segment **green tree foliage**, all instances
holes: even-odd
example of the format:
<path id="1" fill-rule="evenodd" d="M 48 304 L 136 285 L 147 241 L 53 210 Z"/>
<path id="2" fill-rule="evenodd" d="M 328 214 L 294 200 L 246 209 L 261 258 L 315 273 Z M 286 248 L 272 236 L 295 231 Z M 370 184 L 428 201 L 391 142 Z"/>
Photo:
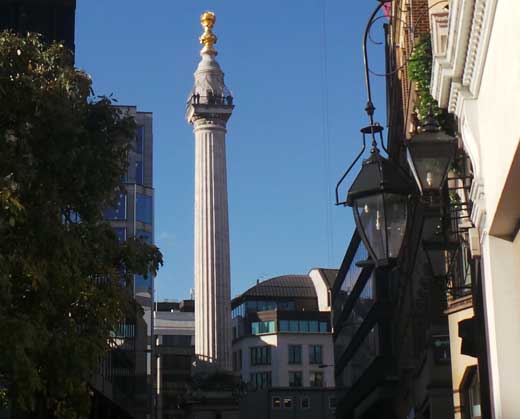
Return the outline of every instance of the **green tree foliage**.
<path id="1" fill-rule="evenodd" d="M 16 417 L 51 417 L 72 419 L 86 417 L 89 407 L 89 382 L 98 371 L 100 361 L 111 345 L 110 336 L 122 320 L 143 314 L 130 296 L 129 285 L 133 274 L 155 273 L 163 259 L 157 247 L 132 239 L 120 244 L 111 228 L 102 218 L 102 210 L 114 205 L 116 193 L 124 189 L 121 179 L 127 168 L 127 156 L 135 130 L 134 119 L 118 112 L 107 97 L 91 97 L 91 77 L 71 66 L 71 55 L 59 44 L 45 45 L 35 34 L 19 37 L 4 31 L 0 37 L 0 378 L 7 383 L 8 396 Z"/>

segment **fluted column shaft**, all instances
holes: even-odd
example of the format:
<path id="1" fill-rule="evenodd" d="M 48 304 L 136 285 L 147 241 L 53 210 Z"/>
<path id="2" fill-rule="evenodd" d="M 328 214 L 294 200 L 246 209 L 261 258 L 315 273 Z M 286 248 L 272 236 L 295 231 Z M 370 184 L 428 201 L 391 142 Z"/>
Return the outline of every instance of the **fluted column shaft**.
<path id="1" fill-rule="evenodd" d="M 195 352 L 200 361 L 210 363 L 221 369 L 231 370 L 231 326 L 229 236 L 226 162 L 225 138 L 226 130 L 224 121 L 200 118 L 194 121 L 195 145 L 195 294 Z"/>

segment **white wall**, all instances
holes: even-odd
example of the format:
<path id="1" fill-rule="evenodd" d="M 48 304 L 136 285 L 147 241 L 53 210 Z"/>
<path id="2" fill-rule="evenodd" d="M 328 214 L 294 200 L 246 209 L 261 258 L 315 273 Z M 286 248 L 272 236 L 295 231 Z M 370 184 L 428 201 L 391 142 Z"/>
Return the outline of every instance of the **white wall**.
<path id="1" fill-rule="evenodd" d="M 334 370 L 333 366 L 320 369 L 317 365 L 309 365 L 309 345 L 322 345 L 323 355 L 323 364 L 328 365 L 334 365 L 333 343 L 331 333 L 280 333 L 246 337 L 234 342 L 233 347 L 233 351 L 242 350 L 242 364 L 241 377 L 244 382 L 249 382 L 251 372 L 271 371 L 272 375 L 272 386 L 288 386 L 288 371 L 302 371 L 304 387 L 309 385 L 309 371 L 320 371 L 324 373 L 324 381 L 326 387 L 334 387 L 335 383 L 334 378 Z M 271 366 L 250 366 L 250 352 L 249 348 L 263 345 L 268 345 L 272 346 L 271 353 Z M 288 365 L 288 345 L 302 345 L 302 365 Z"/>
<path id="2" fill-rule="evenodd" d="M 329 290 L 328 285 L 326 280 L 319 269 L 313 269 L 308 273 L 311 279 L 315 288 L 318 300 L 319 311 L 330 311 L 331 309 L 329 302 Z"/>
<path id="3" fill-rule="evenodd" d="M 480 230 L 484 275 L 484 299 L 488 346 L 493 415 L 497 419 L 520 418 L 520 398 L 518 394 L 520 371 L 520 247 L 519 235 L 512 241 L 491 235 L 498 234 L 497 225 L 508 224 L 509 235 L 520 218 L 518 203 L 520 188 L 510 170 L 519 165 L 518 150 L 520 139 L 520 51 L 516 46 L 520 37 L 520 0 L 452 0 L 450 4 L 450 17 L 456 16 L 457 11 L 468 10 L 461 20 L 465 22 L 457 27 L 457 19 L 450 19 L 450 34 L 455 40 L 453 51 L 460 51 L 464 61 L 450 62 L 450 52 L 441 58 L 434 57 L 436 73 L 432 78 L 432 94 L 446 103 L 449 111 L 456 115 L 465 148 L 472 160 L 476 176 L 472 190 L 474 204 L 472 220 Z M 460 31 L 469 31 L 469 35 L 456 39 Z M 508 181 L 513 182 L 513 188 L 503 189 Z M 449 101 L 441 93 L 450 90 Z M 440 77 L 442 65 L 446 70 Z"/>

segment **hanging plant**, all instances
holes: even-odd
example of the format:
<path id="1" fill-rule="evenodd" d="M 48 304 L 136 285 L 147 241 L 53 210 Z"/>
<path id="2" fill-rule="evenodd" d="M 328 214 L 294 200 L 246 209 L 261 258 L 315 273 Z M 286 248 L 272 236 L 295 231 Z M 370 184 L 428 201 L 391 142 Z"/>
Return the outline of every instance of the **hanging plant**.
<path id="1" fill-rule="evenodd" d="M 431 112 L 438 121 L 444 131 L 451 134 L 453 131 L 450 115 L 443 109 L 439 108 L 437 101 L 430 95 L 430 88 L 432 68 L 432 54 L 431 39 L 429 35 L 424 35 L 416 42 L 408 64 L 408 73 L 410 80 L 415 81 L 417 95 L 415 106 L 419 121 L 421 121 Z"/>

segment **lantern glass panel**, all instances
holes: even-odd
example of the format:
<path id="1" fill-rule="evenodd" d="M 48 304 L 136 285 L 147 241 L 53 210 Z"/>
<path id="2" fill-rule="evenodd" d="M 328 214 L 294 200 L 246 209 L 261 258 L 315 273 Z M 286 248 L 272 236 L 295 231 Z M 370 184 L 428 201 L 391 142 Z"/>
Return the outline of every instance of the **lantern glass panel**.
<path id="1" fill-rule="evenodd" d="M 381 193 L 376 195 L 361 197 L 356 199 L 354 204 L 357 217 L 356 218 L 358 225 L 363 231 L 361 235 L 364 239 L 366 245 L 376 260 L 381 261 L 398 257 L 401 249 L 406 228 L 408 212 L 407 203 L 407 196 L 390 193 Z"/>
<path id="2" fill-rule="evenodd" d="M 452 159 L 453 144 L 439 144 L 423 143 L 413 144 L 413 138 L 407 150 L 407 157 L 409 165 L 413 168 L 413 172 L 419 185 L 423 191 L 433 190 L 437 190 L 441 189 L 443 182 L 448 170 L 448 167 Z"/>
<path id="3" fill-rule="evenodd" d="M 408 200 L 407 196 L 395 194 L 385 194 L 384 203 L 385 201 L 386 225 L 388 241 L 388 258 L 397 258 L 399 255 L 405 234 L 408 215 L 408 208 L 407 204 Z"/>
<path id="4" fill-rule="evenodd" d="M 384 206 L 383 193 L 371 196 L 361 197 L 355 200 L 354 205 L 357 212 L 359 225 L 363 231 L 360 237 L 364 237 L 368 243 L 365 243 L 372 252 L 374 257 L 378 260 L 382 260 L 387 258 L 386 254 L 387 248 L 385 219 L 384 214 Z"/>
<path id="5" fill-rule="evenodd" d="M 446 250 L 441 247 L 441 245 L 432 245 L 424 247 L 428 260 L 433 277 L 444 277 L 447 275 L 448 271 L 447 267 Z"/>

